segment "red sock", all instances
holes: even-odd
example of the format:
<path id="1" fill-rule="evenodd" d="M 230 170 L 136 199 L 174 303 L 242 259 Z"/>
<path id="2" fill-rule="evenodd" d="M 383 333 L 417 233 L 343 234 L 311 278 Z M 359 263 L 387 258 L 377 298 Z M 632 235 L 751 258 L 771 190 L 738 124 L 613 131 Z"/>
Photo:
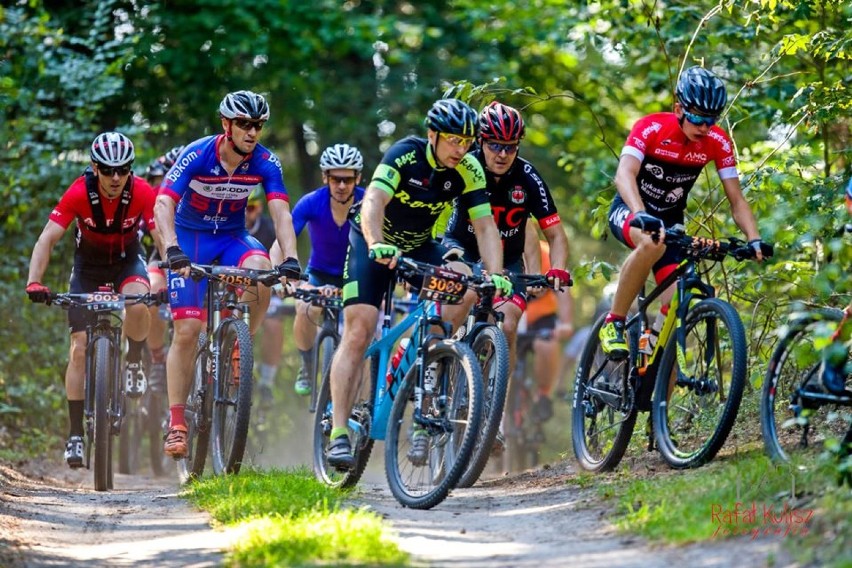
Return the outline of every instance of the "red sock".
<path id="1" fill-rule="evenodd" d="M 624 316 L 616 315 L 611 312 L 610 312 L 605 319 L 605 323 L 609 323 L 613 321 L 625 321 L 626 317 Z"/>
<path id="2" fill-rule="evenodd" d="M 170 407 L 170 427 L 182 426 L 186 427 L 185 418 L 185 404 L 177 404 Z"/>

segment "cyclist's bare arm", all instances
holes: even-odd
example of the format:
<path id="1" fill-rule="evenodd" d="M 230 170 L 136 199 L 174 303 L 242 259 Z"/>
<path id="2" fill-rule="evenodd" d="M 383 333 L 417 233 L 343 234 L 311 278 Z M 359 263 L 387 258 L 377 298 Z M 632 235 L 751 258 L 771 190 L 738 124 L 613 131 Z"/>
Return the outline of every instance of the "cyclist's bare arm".
<path id="1" fill-rule="evenodd" d="M 569 247 L 567 235 L 564 228 L 560 223 L 549 227 L 543 230 L 544 235 L 548 242 L 550 247 L 550 262 L 551 268 L 567 270 L 567 260 L 569 252 Z"/>
<path id="2" fill-rule="evenodd" d="M 736 177 L 721 180 L 726 194 L 731 207 L 732 216 L 735 222 L 745 235 L 749 241 L 760 238 L 756 221 L 749 205 L 743 195 L 739 179 Z M 758 251 L 756 259 L 763 260 L 762 254 Z"/>
<path id="3" fill-rule="evenodd" d="M 281 247 L 284 258 L 298 258 L 297 244 L 296 237 L 293 227 L 292 218 L 289 205 L 284 199 L 274 199 L 268 202 L 269 210 L 275 226 L 277 241 Z"/>
<path id="4" fill-rule="evenodd" d="M 619 160 L 619 164 L 615 176 L 615 185 L 620 196 L 632 213 L 645 210 L 637 185 L 637 179 L 640 172 L 641 162 L 636 157 L 629 155 L 622 155 Z"/>
<path id="5" fill-rule="evenodd" d="M 64 234 L 66 229 L 50 219 L 45 226 L 36 243 L 33 249 L 29 266 L 27 283 L 40 282 L 48 266 L 51 253 L 54 247 Z"/>
<path id="6" fill-rule="evenodd" d="M 541 274 L 541 247 L 539 244 L 540 236 L 531 218 L 527 221 L 525 233 L 524 256 L 525 269 L 531 274 Z"/>
<path id="7" fill-rule="evenodd" d="M 385 208 L 392 198 L 384 191 L 371 184 L 366 190 L 361 210 L 361 227 L 366 242 L 369 248 L 375 244 L 384 242 L 383 228 L 383 224 L 385 213 Z M 379 261 L 389 265 L 395 259 L 383 259 Z"/>
<path id="8" fill-rule="evenodd" d="M 502 273 L 503 265 L 503 257 L 502 244 L 499 232 L 494 221 L 493 216 L 489 214 L 471 221 L 475 234 L 478 247 L 486 269 L 493 274 L 498 274 Z"/>

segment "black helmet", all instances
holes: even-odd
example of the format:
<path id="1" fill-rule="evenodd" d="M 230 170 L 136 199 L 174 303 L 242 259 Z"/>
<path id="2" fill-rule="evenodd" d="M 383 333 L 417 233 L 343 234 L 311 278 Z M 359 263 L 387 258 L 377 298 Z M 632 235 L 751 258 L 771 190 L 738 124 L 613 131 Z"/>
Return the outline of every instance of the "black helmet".
<path id="1" fill-rule="evenodd" d="M 712 72 L 699 66 L 693 66 L 683 71 L 678 80 L 676 88 L 676 96 L 681 105 L 687 110 L 710 116 L 719 116 L 726 105 L 727 95 L 724 83 Z"/>
<path id="2" fill-rule="evenodd" d="M 156 177 L 164 177 L 168 169 L 165 165 L 160 159 L 154 159 L 148 166 L 145 173 L 145 178 L 149 181 Z"/>
<path id="3" fill-rule="evenodd" d="M 160 159 L 167 169 L 172 167 L 176 161 L 180 154 L 184 148 L 183 144 L 178 146 L 172 147 L 169 151 L 164 154 Z"/>
<path id="4" fill-rule="evenodd" d="M 478 117 L 476 112 L 470 106 L 458 99 L 438 99 L 428 111 L 425 123 L 427 127 L 437 132 L 473 137 L 477 136 L 477 125 Z"/>
<path id="5" fill-rule="evenodd" d="M 219 108 L 219 112 L 222 117 L 229 119 L 240 118 L 254 120 L 268 120 L 270 115 L 269 107 L 264 97 L 251 91 L 242 90 L 227 94 L 220 104 Z"/>

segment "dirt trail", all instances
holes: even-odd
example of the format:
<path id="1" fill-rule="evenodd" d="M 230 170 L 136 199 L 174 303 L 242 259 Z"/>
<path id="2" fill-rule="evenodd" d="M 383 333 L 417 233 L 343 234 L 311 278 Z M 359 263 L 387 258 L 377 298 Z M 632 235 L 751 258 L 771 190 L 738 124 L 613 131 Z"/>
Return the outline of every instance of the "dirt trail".
<path id="1" fill-rule="evenodd" d="M 391 523 L 402 548 L 413 555 L 417 565 L 481 568 L 522 567 L 631 567 L 680 566 L 698 567 L 739 565 L 780 567 L 793 565 L 780 549 L 780 540 L 734 539 L 684 547 L 654 547 L 637 538 L 619 534 L 606 520 L 606 513 L 595 492 L 566 484 L 564 479 L 575 472 L 566 464 L 493 480 L 472 489 L 457 490 L 445 502 L 429 512 L 401 508 L 385 486 L 379 463 L 372 464 L 354 504 L 375 510 Z M 16 568 L 50 566 L 111 566 L 204 567 L 222 564 L 222 550 L 237 536 L 234 532 L 210 530 L 207 517 L 177 497 L 177 480 L 117 475 L 114 492 L 93 492 L 90 472 L 73 472 L 55 465 L 24 475 L 8 467 L 0 466 L 0 565 Z"/>

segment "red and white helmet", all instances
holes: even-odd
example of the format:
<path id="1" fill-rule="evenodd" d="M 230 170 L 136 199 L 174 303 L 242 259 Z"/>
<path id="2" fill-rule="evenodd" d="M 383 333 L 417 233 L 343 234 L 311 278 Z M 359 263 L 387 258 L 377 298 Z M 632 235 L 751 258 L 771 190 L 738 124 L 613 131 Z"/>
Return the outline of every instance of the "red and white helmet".
<path id="1" fill-rule="evenodd" d="M 121 166 L 132 163 L 135 158 L 135 152 L 133 144 L 128 137 L 118 132 L 104 132 L 96 137 L 92 143 L 91 147 L 90 156 L 92 161 L 98 164 L 112 167 Z"/>
<path id="2" fill-rule="evenodd" d="M 480 137 L 484 140 L 511 141 L 523 138 L 525 131 L 524 122 L 519 111 L 512 107 L 493 101 L 481 111 L 479 118 L 479 129 Z"/>

